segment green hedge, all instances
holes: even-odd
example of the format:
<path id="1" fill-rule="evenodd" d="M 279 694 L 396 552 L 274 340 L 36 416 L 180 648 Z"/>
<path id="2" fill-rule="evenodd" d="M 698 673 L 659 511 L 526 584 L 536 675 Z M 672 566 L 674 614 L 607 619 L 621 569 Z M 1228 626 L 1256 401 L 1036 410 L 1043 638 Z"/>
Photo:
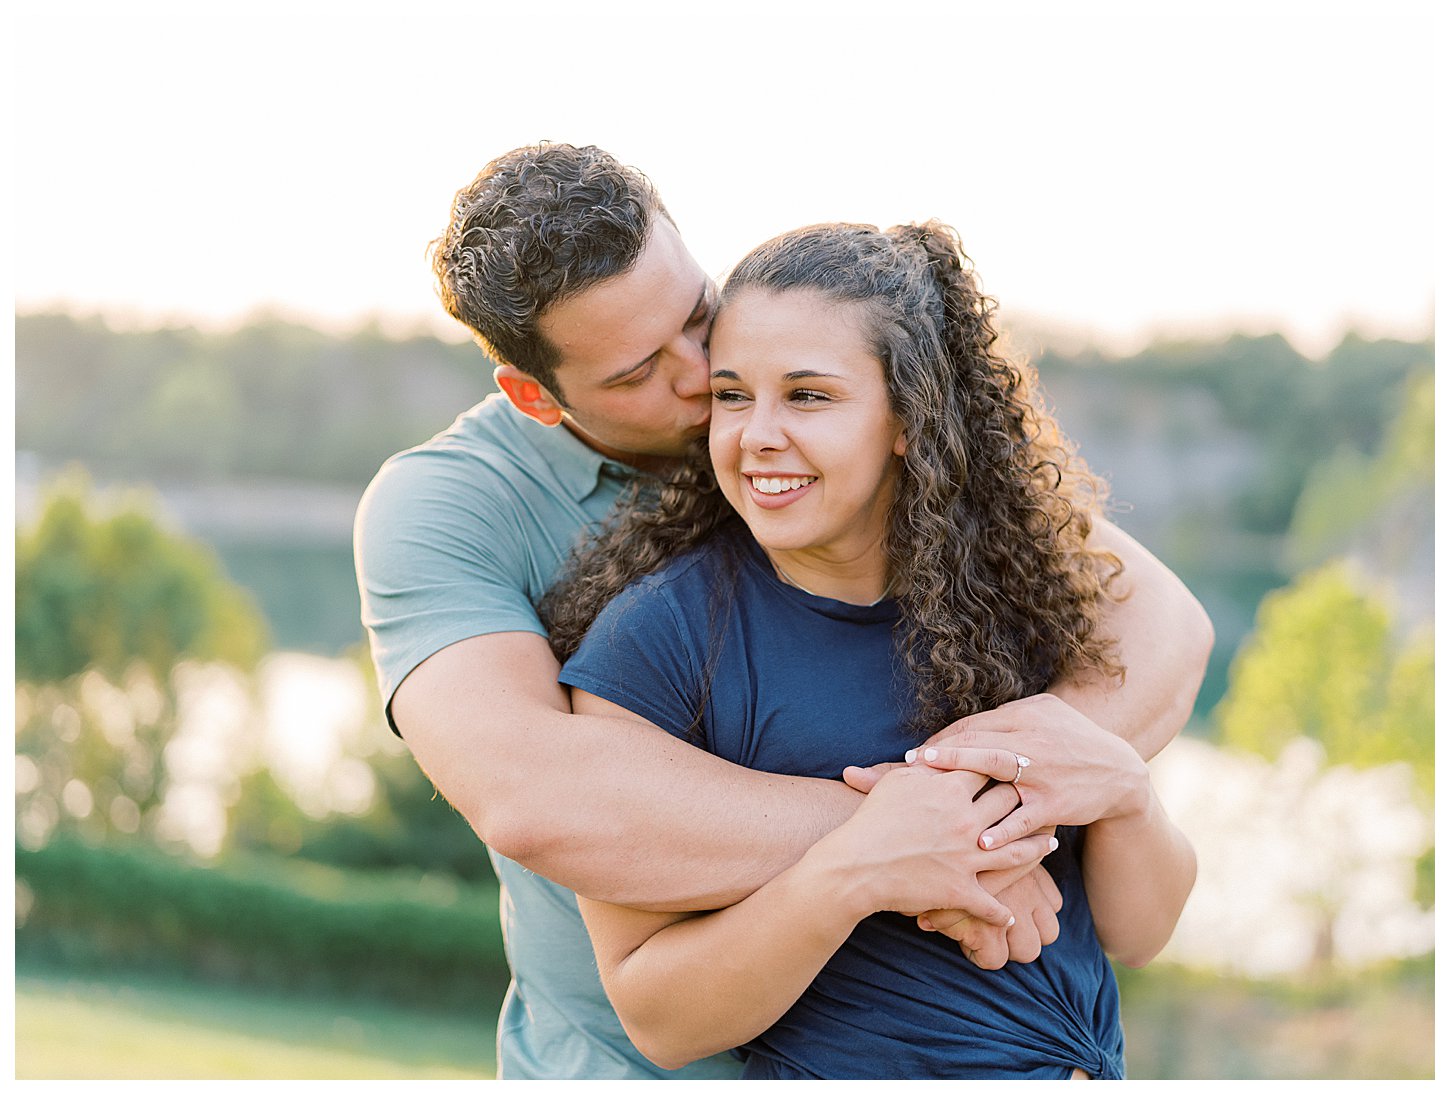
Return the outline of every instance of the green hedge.
<path id="1" fill-rule="evenodd" d="M 219 979 L 313 989 L 387 995 L 420 1003 L 479 1005 L 496 1003 L 509 980 L 502 949 L 496 884 L 465 885 L 444 877 L 413 872 L 359 872 L 272 857 L 234 858 L 218 865 L 197 865 L 143 845 L 93 846 L 71 838 L 57 838 L 40 850 L 16 849 L 17 903 L 17 959 L 85 969 L 173 971 Z"/>

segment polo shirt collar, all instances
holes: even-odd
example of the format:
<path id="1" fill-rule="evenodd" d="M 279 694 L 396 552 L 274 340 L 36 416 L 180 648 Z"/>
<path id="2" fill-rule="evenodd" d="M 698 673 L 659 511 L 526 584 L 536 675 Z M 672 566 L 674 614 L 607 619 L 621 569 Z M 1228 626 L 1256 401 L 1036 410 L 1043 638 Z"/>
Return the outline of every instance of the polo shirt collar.
<path id="1" fill-rule="evenodd" d="M 581 502 L 597 489 L 601 475 L 624 481 L 632 480 L 641 474 L 638 470 L 604 456 L 587 445 L 565 426 L 546 427 L 510 409 L 510 415 L 517 418 L 516 425 L 531 446 L 537 450 L 563 487 L 576 502 Z"/>

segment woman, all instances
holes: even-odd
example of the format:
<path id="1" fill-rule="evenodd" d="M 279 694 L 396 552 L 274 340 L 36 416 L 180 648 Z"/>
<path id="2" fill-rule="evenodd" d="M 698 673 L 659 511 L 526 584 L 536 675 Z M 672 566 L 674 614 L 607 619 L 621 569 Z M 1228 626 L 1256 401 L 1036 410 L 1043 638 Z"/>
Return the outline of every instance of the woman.
<path id="1" fill-rule="evenodd" d="M 1118 668 L 1093 628 L 1115 561 L 1086 547 L 1097 490 L 1036 404 L 1028 375 L 993 351 L 992 303 L 980 293 L 951 230 L 933 223 L 881 232 L 860 225 L 821 225 L 785 235 L 751 252 L 727 281 L 712 336 L 710 463 L 635 504 L 578 560 L 545 607 L 576 710 L 640 719 L 749 767 L 816 776 L 899 757 L 947 721 L 1041 691 L 1057 676 Z M 1018 804 L 1011 784 L 1032 760 L 996 750 L 941 750 L 881 779 L 853 820 L 825 837 L 794 867 L 736 906 L 703 914 L 653 913 L 580 900 L 606 990 L 639 1049 L 666 1067 L 741 1045 L 749 1078 L 1121 1076 L 1117 990 L 1102 945 L 1143 959 L 1165 943 L 1192 883 L 1192 851 L 1162 813 L 1141 761 L 1127 745 L 1105 733 L 1063 745 L 1064 761 L 1101 770 L 1102 799 L 1088 826 L 1064 829 L 1045 863 L 1062 893 L 1061 936 L 1035 962 L 987 972 L 970 964 L 950 938 L 920 930 L 910 913 L 972 904 L 975 873 L 1036 862 L 1058 839 L 1040 833 L 951 863 L 939 888 L 901 889 L 872 870 L 873 852 L 896 839 L 894 803 L 943 793 L 972 794 L 982 830 Z"/>

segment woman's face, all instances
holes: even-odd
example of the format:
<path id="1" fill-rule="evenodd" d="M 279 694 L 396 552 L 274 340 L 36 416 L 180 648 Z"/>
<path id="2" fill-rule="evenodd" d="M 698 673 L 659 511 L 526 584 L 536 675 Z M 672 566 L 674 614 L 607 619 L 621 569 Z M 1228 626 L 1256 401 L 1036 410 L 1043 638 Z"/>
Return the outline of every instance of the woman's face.
<path id="1" fill-rule="evenodd" d="M 711 337 L 711 384 L 714 402 L 710 426 L 710 455 L 722 491 L 764 548 L 775 553 L 804 553 L 837 563 L 879 556 L 905 439 L 901 424 L 890 408 L 883 367 L 865 339 L 860 305 L 839 304 L 812 290 L 771 291 L 751 288 L 729 302 L 718 315 Z"/>

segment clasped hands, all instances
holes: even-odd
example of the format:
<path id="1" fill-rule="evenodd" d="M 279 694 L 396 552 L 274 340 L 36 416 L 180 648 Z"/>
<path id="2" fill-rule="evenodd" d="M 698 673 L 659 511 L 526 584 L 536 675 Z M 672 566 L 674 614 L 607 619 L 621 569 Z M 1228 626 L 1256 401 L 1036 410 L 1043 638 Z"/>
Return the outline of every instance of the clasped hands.
<path id="1" fill-rule="evenodd" d="M 845 783 L 872 798 L 896 780 L 884 778 L 899 770 L 926 769 L 972 775 L 973 816 L 982 826 L 976 842 L 982 852 L 1003 851 L 1020 844 L 1019 858 L 1042 843 L 1058 825 L 1082 825 L 1132 810 L 1146 791 L 1146 766 L 1132 747 L 1056 697 L 1044 693 L 954 722 L 908 755 L 912 760 L 844 770 Z M 1008 961 L 1031 962 L 1057 938 L 1062 896 L 1041 863 L 1046 849 L 1008 867 L 985 867 L 976 876 L 976 884 L 1012 913 L 1010 925 L 966 908 L 934 907 L 925 912 L 903 908 L 897 911 L 917 912 L 920 927 L 946 934 L 958 943 L 968 958 L 983 969 L 1000 969 Z M 910 799 L 900 805 L 909 812 L 917 808 Z M 982 793 L 993 779 L 1001 782 Z M 1018 757 L 1031 761 L 1019 768 Z"/>

